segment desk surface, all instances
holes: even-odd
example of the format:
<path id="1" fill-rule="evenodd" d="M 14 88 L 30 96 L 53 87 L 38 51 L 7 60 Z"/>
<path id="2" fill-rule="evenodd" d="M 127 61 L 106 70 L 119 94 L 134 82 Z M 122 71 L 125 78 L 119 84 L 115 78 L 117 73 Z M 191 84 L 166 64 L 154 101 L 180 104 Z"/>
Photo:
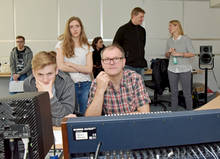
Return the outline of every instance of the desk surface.
<path id="1" fill-rule="evenodd" d="M 220 109 L 220 96 L 218 96 L 206 104 L 201 107 L 195 110 L 200 110 L 215 109 Z"/>
<path id="2" fill-rule="evenodd" d="M 194 70 L 193 69 L 192 74 L 200 74 L 204 72 L 204 71 L 199 69 L 198 70 Z M 152 69 L 148 69 L 143 73 L 146 75 L 151 75 L 152 73 Z"/>
<path id="3" fill-rule="evenodd" d="M 9 72 L 0 72 L 0 77 L 10 77 L 11 75 L 11 73 Z"/>

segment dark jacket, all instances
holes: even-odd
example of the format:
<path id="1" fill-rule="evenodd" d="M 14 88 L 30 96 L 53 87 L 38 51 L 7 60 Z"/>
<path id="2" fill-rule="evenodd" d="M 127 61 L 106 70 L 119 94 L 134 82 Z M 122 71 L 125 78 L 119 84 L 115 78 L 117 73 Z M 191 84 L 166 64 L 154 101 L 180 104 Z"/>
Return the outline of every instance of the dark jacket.
<path id="1" fill-rule="evenodd" d="M 145 49 L 146 37 L 146 33 L 145 29 L 142 26 L 138 25 L 134 25 L 130 20 L 128 23 L 120 27 L 116 33 L 115 37 L 114 38 L 113 43 L 117 43 L 118 44 L 124 49 L 126 58 L 126 65 L 128 65 L 134 67 L 147 67 L 147 63 L 145 59 Z"/>
<path id="2" fill-rule="evenodd" d="M 103 69 L 101 63 L 101 52 L 105 47 L 104 45 L 103 48 L 99 49 L 101 50 L 94 49 L 93 54 L 93 73 L 95 79 L 97 75 L 102 71 L 103 71 Z"/>
<path id="3" fill-rule="evenodd" d="M 18 47 L 14 47 L 11 52 L 10 57 L 10 65 L 11 73 L 13 74 L 17 73 L 15 74 L 19 73 L 20 75 L 27 74 L 28 77 L 32 72 L 31 63 L 33 56 L 33 54 L 31 50 L 28 46 L 24 46 L 25 48 L 25 52 L 23 57 L 24 61 L 24 69 L 20 72 L 16 72 L 16 67 L 18 59 L 17 48 Z"/>
<path id="4" fill-rule="evenodd" d="M 52 99 L 50 99 L 51 106 L 52 122 L 54 126 L 60 126 L 60 125 L 62 118 L 69 114 L 70 114 L 74 113 L 75 109 L 75 90 L 74 83 L 70 77 L 64 73 L 60 71 L 59 72 L 56 76 L 56 78 L 54 84 L 55 90 L 55 94 Z M 29 77 L 25 79 L 24 84 L 24 92 L 37 92 L 37 89 L 35 83 L 36 81 L 34 76 L 32 75 L 29 76 Z"/>
<path id="5" fill-rule="evenodd" d="M 168 70 L 168 66 L 169 60 L 167 59 L 153 59 L 151 64 L 152 74 L 152 79 L 155 83 L 155 86 L 159 95 L 162 95 L 163 92 L 166 87 L 169 87 Z"/>

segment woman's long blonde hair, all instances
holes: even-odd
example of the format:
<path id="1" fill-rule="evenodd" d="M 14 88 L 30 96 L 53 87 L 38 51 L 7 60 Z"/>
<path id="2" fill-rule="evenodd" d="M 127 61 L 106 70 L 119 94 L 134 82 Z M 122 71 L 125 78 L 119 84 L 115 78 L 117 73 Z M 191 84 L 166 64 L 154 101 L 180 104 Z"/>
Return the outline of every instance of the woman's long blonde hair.
<path id="1" fill-rule="evenodd" d="M 173 26 L 178 26 L 178 31 L 179 35 L 184 35 L 184 32 L 181 25 L 180 21 L 176 20 L 172 20 L 168 23 L 175 25 Z"/>
<path id="2" fill-rule="evenodd" d="M 72 34 L 71 34 L 69 25 L 72 21 L 76 21 L 79 22 L 81 29 L 81 31 L 79 39 L 79 44 L 81 48 L 83 44 L 85 44 L 89 46 L 88 40 L 85 33 L 83 25 L 80 19 L 81 18 L 76 17 L 72 16 L 74 17 L 70 17 L 67 22 L 65 28 L 64 33 L 58 37 L 58 40 L 63 40 L 62 47 L 63 55 L 68 58 L 73 57 L 75 54 L 74 50 L 75 46 L 75 44 L 72 38 Z"/>

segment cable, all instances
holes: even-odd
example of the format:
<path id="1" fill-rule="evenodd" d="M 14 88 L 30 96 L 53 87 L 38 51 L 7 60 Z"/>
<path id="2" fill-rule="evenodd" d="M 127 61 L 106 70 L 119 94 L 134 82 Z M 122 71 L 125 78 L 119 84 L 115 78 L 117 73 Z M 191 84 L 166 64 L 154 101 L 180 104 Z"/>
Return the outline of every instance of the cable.
<path id="1" fill-rule="evenodd" d="M 203 146 L 205 150 L 209 152 L 214 158 L 215 159 L 216 159 L 216 157 L 207 147 Z"/>
<path id="2" fill-rule="evenodd" d="M 217 152 L 219 153 L 220 152 L 220 148 L 217 144 L 213 144 L 217 147 Z"/>
<path id="3" fill-rule="evenodd" d="M 167 157 L 170 158 L 174 155 L 174 153 L 172 149 L 168 154 Z"/>
<path id="4" fill-rule="evenodd" d="M 54 134 L 54 140 L 53 149 L 54 147 L 53 152 L 53 156 L 50 156 L 50 159 L 58 159 L 58 155 L 56 153 L 56 139 Z"/>
<path id="5" fill-rule="evenodd" d="M 100 141 L 97 146 L 95 154 L 95 158 L 93 159 L 98 159 L 98 157 L 100 149 L 102 143 Z"/>
<path id="6" fill-rule="evenodd" d="M 181 154 L 180 156 L 180 150 L 177 146 L 176 148 L 177 152 L 177 158 L 180 158 Z"/>
<path id="7" fill-rule="evenodd" d="M 27 158 L 28 150 L 29 138 L 22 138 L 22 139 L 24 146 L 24 155 L 23 159 L 26 159 Z"/>
<path id="8" fill-rule="evenodd" d="M 218 155 L 216 153 L 211 145 L 209 145 L 209 147 L 214 155 L 216 156 L 216 159 L 219 159 Z"/>
<path id="9" fill-rule="evenodd" d="M 220 90 L 220 87 L 218 86 L 218 82 L 214 72 L 214 70 L 212 70 L 213 76 L 217 86 L 218 90 Z"/>
<path id="10" fill-rule="evenodd" d="M 14 159 L 14 149 L 15 151 L 14 143 L 14 139 L 9 139 L 9 144 L 11 152 L 11 159 Z"/>
<path id="11" fill-rule="evenodd" d="M 56 143 L 54 141 L 54 156 L 56 156 Z M 54 140 L 55 140 L 55 139 L 54 138 Z"/>
<path id="12" fill-rule="evenodd" d="M 197 149 L 204 159 L 206 159 L 206 158 L 202 152 L 199 148 L 198 146 Z"/>
<path id="13" fill-rule="evenodd" d="M 198 155 L 196 153 L 193 149 L 192 147 L 191 150 L 196 157 L 198 159 L 199 159 Z"/>
<path id="14" fill-rule="evenodd" d="M 156 159 L 160 159 L 160 155 L 158 154 L 156 154 Z"/>

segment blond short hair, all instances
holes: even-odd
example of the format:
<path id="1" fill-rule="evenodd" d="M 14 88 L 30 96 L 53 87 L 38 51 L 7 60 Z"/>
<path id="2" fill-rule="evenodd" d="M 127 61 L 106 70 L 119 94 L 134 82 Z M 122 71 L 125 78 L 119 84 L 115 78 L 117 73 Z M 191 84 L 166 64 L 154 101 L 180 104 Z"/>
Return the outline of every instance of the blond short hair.
<path id="1" fill-rule="evenodd" d="M 44 68 L 45 66 L 52 65 L 52 64 L 56 66 L 54 67 L 57 67 L 56 60 L 56 52 L 52 51 L 46 52 L 47 51 L 42 51 L 38 53 L 33 57 L 32 62 L 32 68 L 34 71 Z"/>
<path id="2" fill-rule="evenodd" d="M 140 12 L 141 13 L 145 14 L 145 12 L 142 8 L 138 7 L 136 7 L 132 10 L 131 15 L 131 19 L 133 16 L 137 16 Z"/>
<path id="3" fill-rule="evenodd" d="M 184 30 L 183 32 L 182 26 L 180 22 L 181 21 L 176 20 L 172 20 L 168 23 L 175 25 L 173 26 L 177 26 L 178 27 L 178 31 L 179 35 L 184 35 Z"/>

